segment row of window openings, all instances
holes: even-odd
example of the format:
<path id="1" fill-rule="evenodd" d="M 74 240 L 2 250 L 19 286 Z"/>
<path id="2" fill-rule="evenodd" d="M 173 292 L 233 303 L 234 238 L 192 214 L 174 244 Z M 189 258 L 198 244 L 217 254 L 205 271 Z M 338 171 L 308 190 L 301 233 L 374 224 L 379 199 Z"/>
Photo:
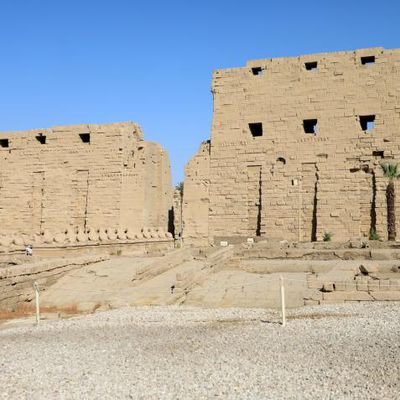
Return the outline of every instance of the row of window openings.
<path id="1" fill-rule="evenodd" d="M 375 115 L 368 115 L 364 116 L 359 116 L 360 121 L 360 125 L 363 131 L 368 131 L 374 129 L 375 125 Z M 308 134 L 312 134 L 316 135 L 318 132 L 318 119 L 307 119 L 303 121 L 303 125 L 304 133 Z M 251 133 L 253 137 L 258 137 L 263 136 L 263 126 L 261 122 L 257 122 L 255 123 L 249 123 L 249 128 Z"/>
<path id="2" fill-rule="evenodd" d="M 361 64 L 364 65 L 368 65 L 375 64 L 375 56 L 365 56 L 360 58 Z M 313 71 L 318 69 L 318 63 L 317 61 L 313 61 L 311 62 L 306 62 L 305 61 L 304 66 L 307 71 Z M 252 69 L 251 67 L 252 74 L 257 76 L 259 75 L 263 75 L 265 70 L 263 67 L 253 67 Z"/>
<path id="3" fill-rule="evenodd" d="M 384 151 L 382 150 L 376 150 L 372 151 L 372 156 L 382 158 L 382 159 L 385 158 Z M 278 157 L 276 161 L 276 165 L 279 167 L 285 166 L 286 164 L 286 159 L 282 157 Z M 297 185 L 297 179 L 293 179 L 295 180 L 292 180 L 292 185 Z M 355 168 L 354 171 L 352 169 L 351 172 L 355 172 L 359 170 L 359 168 Z M 326 159 L 328 157 L 327 153 L 326 155 Z"/>
<path id="4" fill-rule="evenodd" d="M 82 142 L 90 144 L 90 134 L 88 133 L 81 133 L 83 134 L 79 134 L 79 136 Z M 46 136 L 41 134 L 35 137 L 38 142 L 43 145 L 46 144 Z M 8 148 L 9 146 L 9 139 L 0 139 L 0 147 L 4 148 Z"/>

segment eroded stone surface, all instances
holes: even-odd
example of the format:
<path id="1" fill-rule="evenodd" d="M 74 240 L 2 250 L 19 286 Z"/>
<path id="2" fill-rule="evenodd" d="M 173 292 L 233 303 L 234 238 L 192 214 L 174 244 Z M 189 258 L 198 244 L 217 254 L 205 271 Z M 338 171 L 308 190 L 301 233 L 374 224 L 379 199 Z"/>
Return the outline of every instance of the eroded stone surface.
<path id="1" fill-rule="evenodd" d="M 104 125 L 59 126 L 48 129 L 40 129 L 22 132 L 2 132 L 3 145 L 0 149 L 0 247 L 19 246 L 29 243 L 41 243 L 45 244 L 71 242 L 87 243 L 88 241 L 125 239 L 126 230 L 141 232 L 144 227 L 158 228 L 168 233 L 168 220 L 173 200 L 168 153 L 159 145 L 144 140 L 140 127 L 134 123 L 128 122 Z"/>
<path id="2" fill-rule="evenodd" d="M 387 238 L 387 227 L 385 191 L 387 182 L 382 175 L 380 164 L 399 160 L 400 100 L 400 49 L 369 48 L 361 50 L 307 55 L 298 57 L 254 60 L 248 62 L 245 67 L 216 70 L 213 76 L 214 111 L 211 140 L 202 144 L 199 151 L 187 165 L 183 206 L 183 235 L 187 243 L 201 244 L 259 236 L 301 241 L 322 240 L 325 233 L 331 233 L 333 240 L 338 241 L 368 236 L 371 228 L 375 229 L 382 239 Z M 363 64 L 362 58 L 375 56 L 374 65 Z M 305 67 L 308 62 L 317 62 L 317 68 L 311 71 Z M 400 221 L 400 196 L 398 196 L 396 210 Z"/>

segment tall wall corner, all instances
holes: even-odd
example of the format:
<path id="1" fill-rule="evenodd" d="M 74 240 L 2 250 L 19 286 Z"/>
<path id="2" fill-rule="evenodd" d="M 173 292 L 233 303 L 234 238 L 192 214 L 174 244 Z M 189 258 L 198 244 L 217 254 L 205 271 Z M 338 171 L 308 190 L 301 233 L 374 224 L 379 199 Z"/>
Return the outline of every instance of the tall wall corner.
<path id="1" fill-rule="evenodd" d="M 185 175 L 182 210 L 182 218 L 183 222 L 182 235 L 185 244 L 200 246 L 207 246 L 209 243 L 209 206 L 210 202 L 209 193 L 209 188 L 210 182 L 209 178 L 211 145 L 210 141 L 206 141 L 201 144 L 197 153 L 187 164 L 185 168 Z"/>

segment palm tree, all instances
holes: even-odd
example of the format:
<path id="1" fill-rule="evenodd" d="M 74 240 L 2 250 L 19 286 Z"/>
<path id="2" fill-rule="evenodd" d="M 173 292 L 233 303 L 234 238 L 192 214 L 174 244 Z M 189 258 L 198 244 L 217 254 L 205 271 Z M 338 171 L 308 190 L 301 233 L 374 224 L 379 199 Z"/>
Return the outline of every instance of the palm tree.
<path id="1" fill-rule="evenodd" d="M 181 197 L 183 197 L 184 186 L 184 182 L 181 181 L 180 183 L 175 186 L 175 190 L 178 190 L 180 193 Z"/>
<path id="2" fill-rule="evenodd" d="M 388 178 L 389 180 L 386 190 L 387 210 L 387 220 L 388 240 L 396 240 L 396 228 L 395 205 L 395 191 L 394 180 L 400 178 L 400 172 L 397 164 L 382 164 L 381 166 L 383 171 L 384 177 Z"/>

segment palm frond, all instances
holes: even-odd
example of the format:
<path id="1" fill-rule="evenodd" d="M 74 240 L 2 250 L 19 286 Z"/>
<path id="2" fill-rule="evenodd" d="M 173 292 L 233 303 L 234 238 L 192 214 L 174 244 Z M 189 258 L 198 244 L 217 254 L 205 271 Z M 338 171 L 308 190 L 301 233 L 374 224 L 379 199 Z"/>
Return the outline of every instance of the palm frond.
<path id="1" fill-rule="evenodd" d="M 383 171 L 383 173 L 385 177 L 390 179 L 391 180 L 400 178 L 400 171 L 398 167 L 398 164 L 393 164 L 387 163 L 389 164 L 381 164 L 381 167 Z"/>

